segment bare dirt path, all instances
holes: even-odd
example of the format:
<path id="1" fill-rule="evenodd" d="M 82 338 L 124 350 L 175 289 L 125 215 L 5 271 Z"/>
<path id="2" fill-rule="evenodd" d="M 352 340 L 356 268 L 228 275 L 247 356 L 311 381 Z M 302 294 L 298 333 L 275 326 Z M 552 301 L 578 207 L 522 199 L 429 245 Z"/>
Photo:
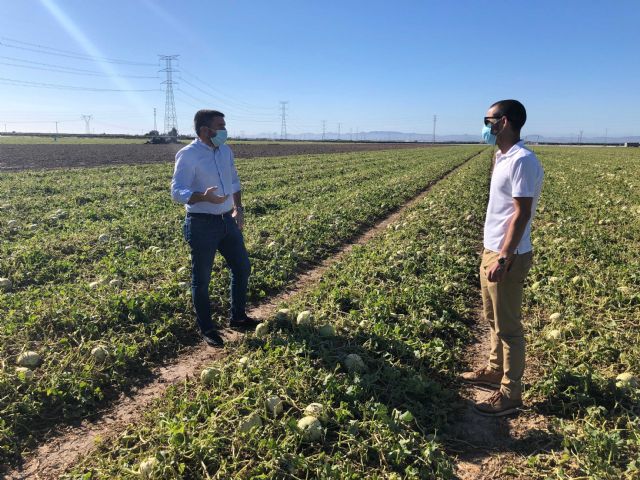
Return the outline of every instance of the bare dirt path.
<path id="1" fill-rule="evenodd" d="M 95 447 L 97 441 L 105 440 L 118 434 L 128 425 L 139 420 L 153 401 L 159 398 L 169 386 L 182 382 L 198 374 L 202 367 L 225 357 L 225 350 L 214 349 L 203 344 L 186 349 L 173 361 L 156 369 L 148 383 L 121 397 L 109 407 L 95 415 L 95 419 L 84 421 L 80 426 L 66 427 L 43 443 L 26 458 L 22 466 L 8 473 L 5 478 L 12 480 L 23 479 L 57 479 L 83 456 L 88 455 Z M 317 282 L 326 270 L 350 252 L 355 246 L 364 244 L 385 230 L 387 226 L 397 221 L 404 211 L 419 202 L 427 196 L 433 186 L 453 173 L 481 152 L 470 157 L 463 163 L 447 172 L 432 182 L 418 195 L 405 203 L 373 226 L 361 232 L 352 242 L 345 245 L 333 255 L 307 271 L 300 273 L 292 287 L 280 294 L 253 308 L 248 312 L 249 316 L 260 319 L 265 318 L 274 312 L 278 305 Z M 227 342 L 232 343 L 241 339 L 242 335 L 226 329 L 224 335 Z"/>
<path id="2" fill-rule="evenodd" d="M 462 480 L 522 479 L 527 477 L 513 470 L 513 466 L 532 454 L 548 450 L 557 444 L 557 439 L 549 431 L 549 419 L 528 407 L 525 398 L 525 407 L 516 415 L 495 418 L 479 415 L 472 406 L 476 402 L 486 400 L 495 390 L 466 385 L 459 391 L 466 403 L 460 415 L 447 432 L 447 442 L 450 446 L 449 452 L 457 457 L 457 476 Z M 486 365 L 490 348 L 489 326 L 482 316 L 482 309 L 478 306 L 475 322 L 472 328 L 475 341 L 469 348 L 464 362 L 472 369 L 480 368 Z M 525 387 L 528 379 L 525 373 Z"/>

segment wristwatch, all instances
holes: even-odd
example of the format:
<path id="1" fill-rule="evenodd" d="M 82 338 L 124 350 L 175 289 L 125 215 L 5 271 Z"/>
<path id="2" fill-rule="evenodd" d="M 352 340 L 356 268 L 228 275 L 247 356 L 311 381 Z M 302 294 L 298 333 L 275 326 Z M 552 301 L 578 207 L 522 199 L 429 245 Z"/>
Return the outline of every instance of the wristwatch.
<path id="1" fill-rule="evenodd" d="M 242 206 L 235 206 L 236 211 L 242 212 L 243 214 L 244 210 L 244 207 Z"/>
<path id="2" fill-rule="evenodd" d="M 498 263 L 500 267 L 504 267 L 506 265 L 507 261 L 507 257 L 499 257 L 498 259 Z"/>

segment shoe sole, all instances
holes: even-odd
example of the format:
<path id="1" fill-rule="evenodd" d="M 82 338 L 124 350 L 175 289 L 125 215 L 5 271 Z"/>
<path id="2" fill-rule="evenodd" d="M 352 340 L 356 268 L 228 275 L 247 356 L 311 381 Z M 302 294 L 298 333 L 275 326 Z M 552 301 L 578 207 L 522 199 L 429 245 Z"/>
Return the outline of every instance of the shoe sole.
<path id="1" fill-rule="evenodd" d="M 202 338 L 203 342 L 207 344 L 209 346 L 217 348 L 221 348 L 224 347 L 224 341 L 220 342 L 212 341 L 206 340 L 208 339 Z"/>
<path id="2" fill-rule="evenodd" d="M 464 379 L 462 379 L 462 382 L 471 385 L 485 386 L 488 387 L 495 389 L 499 389 L 500 388 L 500 384 L 496 384 L 488 382 L 476 381 L 472 381 Z"/>
<path id="3" fill-rule="evenodd" d="M 520 411 L 522 407 L 523 406 L 518 406 L 520 407 L 514 407 L 498 412 L 484 412 L 480 410 L 476 407 L 475 409 L 474 407 L 475 412 L 482 416 L 489 417 L 500 417 L 516 413 Z"/>

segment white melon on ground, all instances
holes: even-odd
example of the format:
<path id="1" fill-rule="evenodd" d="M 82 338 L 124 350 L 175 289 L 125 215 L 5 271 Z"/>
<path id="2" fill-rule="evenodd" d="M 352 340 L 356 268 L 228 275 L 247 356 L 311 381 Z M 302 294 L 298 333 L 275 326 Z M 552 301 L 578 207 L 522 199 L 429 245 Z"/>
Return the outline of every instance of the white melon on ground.
<path id="1" fill-rule="evenodd" d="M 306 416 L 298 421 L 297 426 L 301 431 L 303 440 L 307 442 L 316 442 L 322 439 L 322 425 L 319 419 L 313 416 Z"/>
<path id="2" fill-rule="evenodd" d="M 320 337 L 332 337 L 336 335 L 335 329 L 333 325 L 328 324 L 323 326 L 319 328 L 318 333 Z"/>
<path id="3" fill-rule="evenodd" d="M 107 360 L 108 356 L 108 352 L 106 348 L 103 346 L 97 346 L 92 349 L 91 354 L 94 359 L 97 363 L 103 363 Z"/>
<path id="4" fill-rule="evenodd" d="M 266 399 L 265 403 L 265 407 L 267 411 L 270 416 L 275 417 L 279 416 L 283 411 L 284 405 L 282 399 L 278 396 L 274 395 Z"/>
<path id="5" fill-rule="evenodd" d="M 638 379 L 630 372 L 625 372 L 620 374 L 616 378 L 616 385 L 618 388 L 625 389 L 635 388 L 638 387 Z"/>
<path id="6" fill-rule="evenodd" d="M 248 433 L 253 429 L 262 426 L 262 420 L 260 416 L 256 413 L 252 413 L 243 419 L 240 423 L 237 430 L 241 433 Z"/>
<path id="7" fill-rule="evenodd" d="M 363 360 L 359 355 L 354 353 L 355 354 L 350 354 L 346 356 L 344 360 L 344 364 L 348 371 L 352 373 L 356 373 L 365 371 L 366 367 Z"/>
<path id="8" fill-rule="evenodd" d="M 279 321 L 286 321 L 290 319 L 291 317 L 291 311 L 292 310 L 284 308 L 286 309 L 281 309 L 277 311 L 275 315 L 275 319 Z"/>
<path id="9" fill-rule="evenodd" d="M 261 323 L 256 326 L 255 330 L 255 334 L 257 338 L 262 338 L 267 336 L 269 332 L 269 328 L 268 324 L 264 323 Z"/>
<path id="10" fill-rule="evenodd" d="M 296 320 L 297 325 L 302 326 L 306 326 L 310 325 L 313 319 L 313 317 L 311 311 L 307 310 L 306 310 L 299 313 Z"/>
<path id="11" fill-rule="evenodd" d="M 326 411 L 323 405 L 315 402 L 310 404 L 305 407 L 304 412 L 304 416 L 312 416 L 324 421 L 326 420 Z"/>
<path id="12" fill-rule="evenodd" d="M 150 457 L 140 463 L 139 470 L 140 475 L 144 479 L 150 479 L 154 478 L 154 473 L 159 463 L 156 457 Z"/>
<path id="13" fill-rule="evenodd" d="M 6 291 L 10 290 L 12 286 L 12 283 L 8 278 L 2 277 L 0 279 L 0 291 L 2 290 Z"/>
<path id="14" fill-rule="evenodd" d="M 17 365 L 22 367 L 26 367 L 32 369 L 38 366 L 42 363 L 42 358 L 37 352 L 33 351 L 27 351 L 20 354 L 17 359 Z"/>

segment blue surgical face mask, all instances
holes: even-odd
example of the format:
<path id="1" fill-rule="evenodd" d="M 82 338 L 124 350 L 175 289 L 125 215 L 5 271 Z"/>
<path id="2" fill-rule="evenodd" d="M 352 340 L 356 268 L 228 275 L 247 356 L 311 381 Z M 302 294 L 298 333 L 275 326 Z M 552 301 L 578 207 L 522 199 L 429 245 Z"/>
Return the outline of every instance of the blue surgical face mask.
<path id="1" fill-rule="evenodd" d="M 486 143 L 490 145 L 495 145 L 496 143 L 496 135 L 494 135 L 491 131 L 491 126 L 484 126 L 482 130 L 482 137 L 485 142 Z"/>
<path id="2" fill-rule="evenodd" d="M 227 132 L 224 128 L 223 130 L 216 130 L 216 135 L 210 138 L 211 142 L 217 147 L 219 147 L 226 142 L 227 138 Z"/>

